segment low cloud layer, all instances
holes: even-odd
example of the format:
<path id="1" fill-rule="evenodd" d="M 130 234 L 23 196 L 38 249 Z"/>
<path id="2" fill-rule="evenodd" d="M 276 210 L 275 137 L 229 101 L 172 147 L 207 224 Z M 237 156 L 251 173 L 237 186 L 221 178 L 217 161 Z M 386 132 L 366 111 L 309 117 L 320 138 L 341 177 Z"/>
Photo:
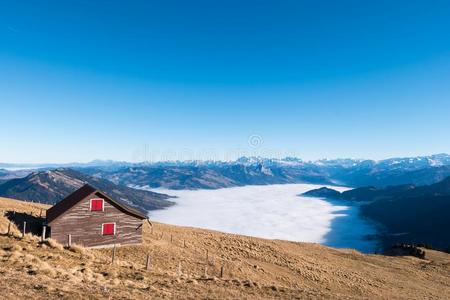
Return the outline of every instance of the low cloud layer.
<path id="1" fill-rule="evenodd" d="M 153 220 L 171 224 L 204 228 L 245 235 L 267 238 L 306 242 L 314 242 L 336 247 L 342 247 L 355 248 L 365 252 L 374 251 L 376 246 L 374 242 L 365 240 L 366 235 L 376 233 L 374 226 L 359 217 L 357 206 L 350 206 L 344 202 L 331 202 L 319 199 L 302 197 L 296 195 L 321 186 L 306 184 L 288 184 L 282 185 L 250 186 L 229 188 L 216 190 L 198 190 L 194 191 L 186 190 L 179 191 L 159 189 L 156 191 L 178 196 L 177 205 L 164 210 L 152 211 L 149 216 Z"/>

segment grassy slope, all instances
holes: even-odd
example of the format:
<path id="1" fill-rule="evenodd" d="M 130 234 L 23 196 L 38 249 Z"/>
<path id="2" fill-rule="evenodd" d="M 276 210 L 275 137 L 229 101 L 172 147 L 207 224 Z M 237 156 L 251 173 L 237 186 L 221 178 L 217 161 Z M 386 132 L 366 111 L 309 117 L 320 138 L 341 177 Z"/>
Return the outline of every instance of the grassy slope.
<path id="1" fill-rule="evenodd" d="M 154 223 L 153 234 L 147 223 L 144 229 L 144 245 L 118 248 L 116 264 L 110 265 L 111 249 L 89 250 L 75 247 L 70 250 L 64 249 L 59 245 L 51 243 L 42 245 L 37 237 L 28 234 L 24 240 L 0 234 L 0 299 L 30 298 L 34 299 L 63 297 L 71 299 L 86 298 L 128 298 L 139 299 L 151 297 L 182 298 L 287 298 L 365 298 L 404 299 L 443 298 L 450 293 L 450 255 L 427 250 L 427 260 L 421 260 L 411 257 L 389 257 L 377 255 L 364 255 L 352 250 L 339 250 L 314 244 L 259 239 L 205 230 L 174 226 Z M 8 221 L 3 212 L 13 210 L 30 214 L 39 215 L 42 205 L 0 198 L 0 233 L 6 232 Z M 144 271 L 146 253 L 151 255 L 152 271 Z M 220 266 L 224 266 L 224 278 L 219 278 Z M 19 236 L 19 231 L 13 226 L 15 236 Z M 210 257 L 206 261 L 206 248 Z"/>

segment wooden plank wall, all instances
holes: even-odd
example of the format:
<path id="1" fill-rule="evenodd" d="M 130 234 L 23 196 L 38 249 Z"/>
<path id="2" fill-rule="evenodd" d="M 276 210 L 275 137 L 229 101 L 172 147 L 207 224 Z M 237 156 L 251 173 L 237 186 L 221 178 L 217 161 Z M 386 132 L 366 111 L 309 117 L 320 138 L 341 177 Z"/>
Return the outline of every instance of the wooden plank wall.
<path id="1" fill-rule="evenodd" d="M 104 211 L 90 212 L 90 199 L 99 197 L 94 193 L 85 198 L 58 218 L 49 224 L 51 228 L 51 237 L 64 245 L 67 244 L 67 236 L 71 234 L 72 243 L 78 244 L 86 247 L 109 246 L 115 243 L 120 245 L 133 244 L 138 244 L 142 242 L 142 225 L 143 221 L 133 216 L 131 216 L 123 212 L 106 200 L 104 202 Z M 116 233 L 117 237 L 109 235 L 105 236 L 101 235 L 102 227 L 102 223 L 111 223 L 116 222 Z"/>

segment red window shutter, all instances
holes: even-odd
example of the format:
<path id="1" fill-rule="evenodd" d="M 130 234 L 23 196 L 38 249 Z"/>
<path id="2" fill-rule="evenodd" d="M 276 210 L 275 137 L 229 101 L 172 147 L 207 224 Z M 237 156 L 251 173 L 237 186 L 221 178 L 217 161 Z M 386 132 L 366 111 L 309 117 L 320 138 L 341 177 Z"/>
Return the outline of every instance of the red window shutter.
<path id="1" fill-rule="evenodd" d="M 106 223 L 101 226 L 103 226 L 102 231 L 103 235 L 114 235 L 115 233 L 115 223 Z"/>
<path id="2" fill-rule="evenodd" d="M 91 211 L 103 211 L 103 207 L 104 203 L 103 199 L 91 199 Z"/>

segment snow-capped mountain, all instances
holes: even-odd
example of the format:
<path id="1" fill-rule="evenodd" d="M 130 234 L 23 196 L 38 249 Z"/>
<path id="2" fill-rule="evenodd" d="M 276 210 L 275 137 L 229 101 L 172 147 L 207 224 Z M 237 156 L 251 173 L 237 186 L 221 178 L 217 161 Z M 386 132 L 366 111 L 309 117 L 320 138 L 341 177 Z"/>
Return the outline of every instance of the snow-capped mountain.
<path id="1" fill-rule="evenodd" d="M 109 161 L 96 161 L 84 164 L 73 164 L 72 168 L 95 177 L 107 179 L 115 183 L 132 186 L 156 188 L 160 187 L 176 189 L 192 189 L 205 188 L 210 189 L 253 184 L 305 183 L 337 184 L 355 187 L 371 185 L 382 186 L 411 183 L 418 184 L 431 184 L 450 176 L 450 154 L 437 154 L 436 155 L 405 158 L 394 158 L 377 161 L 361 159 L 325 159 L 314 161 L 304 161 L 298 158 L 281 158 L 243 157 L 231 162 L 217 161 L 180 161 L 129 163 Z M 2 176 L 10 176 L 7 172 Z"/>

